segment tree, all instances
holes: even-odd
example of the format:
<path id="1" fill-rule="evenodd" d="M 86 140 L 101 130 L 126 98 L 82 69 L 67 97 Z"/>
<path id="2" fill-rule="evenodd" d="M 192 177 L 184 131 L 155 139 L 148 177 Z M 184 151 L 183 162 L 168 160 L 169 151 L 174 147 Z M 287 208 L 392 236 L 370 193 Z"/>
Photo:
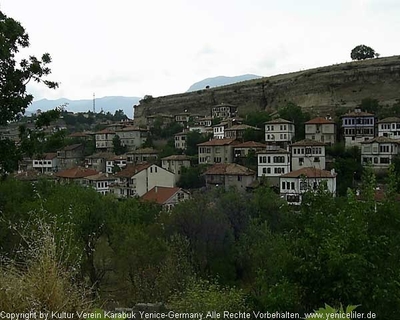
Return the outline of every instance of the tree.
<path id="1" fill-rule="evenodd" d="M 51 62 L 51 58 L 48 53 L 44 53 L 40 59 L 30 55 L 29 59 L 22 59 L 19 63 L 19 68 L 15 57 L 21 48 L 25 48 L 29 47 L 29 37 L 20 23 L 13 19 L 6 16 L 0 10 L 0 41 L 1 45 L 0 56 L 0 72 L 1 76 L 0 87 L 0 104 L 2 107 L 0 111 L 0 125 L 5 125 L 10 121 L 14 120 L 17 116 L 24 113 L 26 109 L 33 99 L 33 95 L 26 93 L 26 86 L 31 80 L 43 83 L 50 88 L 58 88 L 58 83 L 42 79 L 50 74 L 51 70 L 48 66 Z"/>
<path id="2" fill-rule="evenodd" d="M 127 146 L 123 145 L 119 136 L 118 135 L 114 135 L 116 136 L 113 139 L 113 150 L 116 155 L 119 155 L 123 154 L 127 152 Z"/>
<path id="3" fill-rule="evenodd" d="M 351 59 L 354 60 L 363 60 L 371 58 L 374 58 L 375 54 L 375 50 L 365 45 L 357 45 L 351 52 Z"/>

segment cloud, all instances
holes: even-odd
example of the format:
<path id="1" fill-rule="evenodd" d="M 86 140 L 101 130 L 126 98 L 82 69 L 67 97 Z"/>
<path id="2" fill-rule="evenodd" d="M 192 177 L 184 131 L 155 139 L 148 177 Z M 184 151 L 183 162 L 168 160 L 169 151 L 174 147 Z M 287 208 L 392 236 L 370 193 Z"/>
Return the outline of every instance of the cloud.
<path id="1" fill-rule="evenodd" d="M 197 52 L 197 57 L 200 57 L 208 55 L 216 54 L 218 52 L 209 44 L 204 44 L 201 49 Z"/>

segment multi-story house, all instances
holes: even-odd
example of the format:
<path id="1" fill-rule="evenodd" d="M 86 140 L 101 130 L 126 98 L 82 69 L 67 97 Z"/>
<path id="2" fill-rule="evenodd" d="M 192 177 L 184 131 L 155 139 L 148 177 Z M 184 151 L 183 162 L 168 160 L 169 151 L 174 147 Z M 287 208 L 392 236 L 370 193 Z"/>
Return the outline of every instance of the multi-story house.
<path id="1" fill-rule="evenodd" d="M 259 142 L 251 141 L 246 141 L 246 142 L 235 144 L 233 150 L 234 148 L 234 158 L 236 159 L 245 158 L 249 156 L 249 154 L 253 154 L 255 156 L 258 151 L 264 150 L 267 146 L 264 144 Z"/>
<path id="2" fill-rule="evenodd" d="M 326 189 L 334 196 L 336 195 L 336 174 L 333 169 L 332 171 L 321 170 L 317 168 L 307 167 L 284 174 L 279 177 L 280 193 L 281 197 L 286 200 L 289 204 L 298 205 L 302 202 L 302 198 L 305 192 L 309 191 L 314 192 L 320 188 L 320 184 L 324 184 Z"/>
<path id="3" fill-rule="evenodd" d="M 137 127 L 131 127 L 126 127 L 116 130 L 115 133 L 119 136 L 121 143 L 121 145 L 126 146 L 128 151 L 134 150 L 139 148 L 146 142 L 148 135 L 148 130 Z"/>
<path id="4" fill-rule="evenodd" d="M 356 109 L 355 111 L 347 113 L 342 116 L 342 123 L 343 133 L 345 141 L 345 146 L 348 147 L 361 146 L 361 142 L 374 138 L 375 134 L 375 125 L 376 119 L 375 115 L 371 113 L 363 112 L 359 109 Z"/>
<path id="5" fill-rule="evenodd" d="M 151 148 L 143 148 L 139 149 L 135 149 L 137 150 L 127 153 L 127 163 L 134 164 L 136 164 L 146 162 L 153 162 L 157 161 L 159 152 L 158 150 Z"/>
<path id="6" fill-rule="evenodd" d="M 110 193 L 110 185 L 112 185 L 115 181 L 115 177 L 112 176 L 105 173 L 99 173 L 94 175 L 88 176 L 84 178 L 87 182 L 88 186 L 93 188 L 99 193 L 105 195 L 109 193 Z"/>
<path id="7" fill-rule="evenodd" d="M 278 185 L 279 181 L 278 177 L 289 172 L 291 168 L 290 167 L 291 161 L 290 152 L 285 149 L 278 147 L 280 146 L 270 145 L 263 150 L 257 152 L 258 177 L 262 177 L 264 176 L 274 185 Z"/>
<path id="8" fill-rule="evenodd" d="M 290 146 L 291 152 L 291 170 L 294 171 L 306 167 L 314 167 L 324 171 L 326 165 L 325 144 L 314 140 L 305 139 L 294 143 Z"/>
<path id="9" fill-rule="evenodd" d="M 198 148 L 199 164 L 204 164 L 227 163 L 233 163 L 233 149 L 234 145 L 240 143 L 234 139 L 214 139 L 212 140 L 198 144 Z"/>
<path id="10" fill-rule="evenodd" d="M 190 157 L 189 157 L 185 155 L 170 155 L 172 156 L 165 157 L 161 159 L 162 161 L 162 168 L 163 168 L 175 174 L 175 179 L 177 182 L 180 178 L 183 167 L 188 168 L 192 165 L 191 164 Z"/>
<path id="11" fill-rule="evenodd" d="M 78 166 L 82 164 L 82 161 L 84 157 L 84 145 L 82 144 L 74 144 L 72 145 L 66 146 L 66 147 L 59 151 L 57 151 L 57 155 L 58 165 L 59 169 L 62 170 Z"/>
<path id="12" fill-rule="evenodd" d="M 115 131 L 109 130 L 110 129 L 105 129 L 95 133 L 96 148 L 99 152 L 100 151 L 106 152 L 104 151 L 112 152 L 114 147 L 113 142 L 113 140 L 115 136 Z"/>
<path id="13" fill-rule="evenodd" d="M 175 147 L 177 149 L 179 149 L 186 150 L 187 144 L 186 146 L 187 132 L 182 132 L 174 135 Z"/>
<path id="14" fill-rule="evenodd" d="M 389 117 L 378 121 L 378 136 L 389 137 L 387 138 L 396 139 L 400 139 L 400 118 L 396 117 Z"/>
<path id="15" fill-rule="evenodd" d="M 321 117 L 317 117 L 306 122 L 305 125 L 305 138 L 308 139 L 329 144 L 334 144 L 336 141 L 336 126 L 335 122 L 329 119 Z"/>
<path id="16" fill-rule="evenodd" d="M 191 119 L 191 115 L 185 112 L 184 112 L 182 113 L 176 114 L 174 117 L 175 122 L 185 127 L 187 126 Z"/>
<path id="17" fill-rule="evenodd" d="M 127 155 L 117 155 L 119 156 L 113 155 L 114 156 L 106 160 L 106 173 L 109 174 L 116 172 L 114 171 L 119 171 L 126 167 L 127 165 Z"/>
<path id="18" fill-rule="evenodd" d="M 223 103 L 212 107 L 212 118 L 215 118 L 226 119 L 235 117 L 237 114 L 237 106 L 235 106 L 228 104 Z"/>
<path id="19" fill-rule="evenodd" d="M 116 182 L 111 187 L 113 193 L 119 198 L 125 198 L 140 197 L 156 186 L 167 187 L 175 187 L 175 174 L 154 164 L 146 163 L 142 164 L 134 165 L 128 165 L 121 171 L 115 174 Z"/>
<path id="20" fill-rule="evenodd" d="M 42 156 L 44 157 L 38 157 L 32 160 L 32 168 L 41 172 L 41 173 L 45 173 L 56 172 L 58 169 L 58 164 L 57 153 L 47 153 Z"/>
<path id="21" fill-rule="evenodd" d="M 241 125 L 234 125 L 224 130 L 225 138 L 236 139 L 242 139 L 244 134 L 246 131 L 252 129 L 250 130 L 260 131 L 260 129 L 255 127 L 244 124 L 239 124 Z"/>
<path id="22" fill-rule="evenodd" d="M 294 139 L 295 135 L 295 127 L 293 122 L 280 118 L 278 119 L 272 120 L 265 123 L 265 141 L 268 143 L 276 143 L 285 144 L 289 143 Z"/>
<path id="23" fill-rule="evenodd" d="M 165 114 L 155 114 L 157 115 L 152 115 L 146 116 L 146 122 L 148 127 L 152 127 L 155 125 L 160 124 L 161 128 L 165 128 L 166 126 L 174 121 L 174 117 L 173 115 Z"/>
<path id="24" fill-rule="evenodd" d="M 212 122 L 213 118 L 211 117 L 206 117 L 202 118 L 199 118 L 197 121 L 198 125 L 207 127 L 211 127 L 212 126 Z"/>
<path id="25" fill-rule="evenodd" d="M 218 124 L 213 126 L 213 139 L 224 139 L 225 137 L 225 131 L 228 127 L 229 129 L 229 122 L 227 121 L 223 121 Z"/>
<path id="26" fill-rule="evenodd" d="M 142 200 L 147 201 L 154 202 L 162 206 L 164 210 L 169 211 L 177 204 L 183 201 L 190 199 L 190 193 L 182 188 L 174 187 L 164 187 L 156 186 L 141 197 Z"/>
<path id="27" fill-rule="evenodd" d="M 256 179 L 256 172 L 246 167 L 233 163 L 223 163 L 225 164 L 218 163 L 207 169 L 208 170 L 204 173 L 207 187 L 223 187 L 227 190 L 232 187 L 234 187 L 241 191 L 245 191 Z"/>
<path id="28" fill-rule="evenodd" d="M 399 155 L 400 149 L 399 147 L 400 141 L 396 140 L 386 137 L 381 136 L 361 143 L 361 161 L 363 165 L 369 164 L 376 170 L 381 170 L 388 169 L 394 158 Z"/>
<path id="29" fill-rule="evenodd" d="M 85 160 L 85 167 L 104 173 L 106 172 L 106 164 L 107 160 L 111 159 L 115 156 L 113 153 L 107 152 L 100 152 L 86 157 Z"/>

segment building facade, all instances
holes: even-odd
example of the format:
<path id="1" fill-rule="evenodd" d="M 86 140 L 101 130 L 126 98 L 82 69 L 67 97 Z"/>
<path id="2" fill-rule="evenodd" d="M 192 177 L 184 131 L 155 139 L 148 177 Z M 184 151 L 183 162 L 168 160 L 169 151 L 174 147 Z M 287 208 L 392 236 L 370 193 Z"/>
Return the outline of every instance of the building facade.
<path id="1" fill-rule="evenodd" d="M 328 144 L 334 144 L 336 141 L 336 125 L 334 121 L 322 117 L 318 117 L 305 122 L 305 138 Z"/>
<path id="2" fill-rule="evenodd" d="M 399 147 L 400 141 L 382 136 L 361 143 L 361 161 L 363 165 L 370 165 L 376 170 L 387 170 L 395 157 L 398 156 L 400 150 Z"/>
<path id="3" fill-rule="evenodd" d="M 314 140 L 305 139 L 294 143 L 290 146 L 291 154 L 291 170 L 294 171 L 307 167 L 313 167 L 322 170 L 326 169 L 326 163 L 325 144 Z"/>
<path id="4" fill-rule="evenodd" d="M 233 139 L 214 139 L 212 140 L 198 144 L 198 148 L 199 164 L 205 164 L 226 163 L 233 163 L 233 147 L 240 142 Z"/>
<path id="5" fill-rule="evenodd" d="M 265 141 L 268 143 L 290 143 L 294 139 L 295 133 L 295 127 L 293 122 L 280 118 L 278 119 L 272 120 L 265 123 Z"/>
<path id="6" fill-rule="evenodd" d="M 400 139 L 400 118 L 394 117 L 389 117 L 378 121 L 378 136 L 381 137 L 387 137 L 393 139 Z"/>
<path id="7" fill-rule="evenodd" d="M 360 147 L 362 142 L 369 140 L 374 138 L 375 134 L 375 125 L 376 119 L 374 114 L 363 112 L 359 109 L 357 109 L 353 112 L 346 113 L 342 117 L 342 124 L 343 134 L 345 142 L 345 147 L 352 147 L 356 146 Z"/>

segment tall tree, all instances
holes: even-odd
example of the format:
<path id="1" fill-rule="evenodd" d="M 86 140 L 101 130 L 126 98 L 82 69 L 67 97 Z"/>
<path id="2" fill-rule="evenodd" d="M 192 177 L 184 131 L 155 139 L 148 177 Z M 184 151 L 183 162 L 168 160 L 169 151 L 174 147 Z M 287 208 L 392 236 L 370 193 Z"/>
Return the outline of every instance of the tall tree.
<path id="1" fill-rule="evenodd" d="M 18 64 L 15 57 L 21 48 L 25 48 L 29 47 L 29 37 L 25 30 L 20 23 L 13 19 L 8 17 L 0 11 L 0 44 L 1 48 L 0 53 L 0 104 L 2 107 L 0 111 L 0 125 L 4 125 L 13 120 L 20 114 L 24 112 L 27 107 L 33 100 L 33 95 L 26 93 L 26 86 L 31 80 L 43 83 L 50 88 L 58 88 L 58 83 L 42 79 L 51 73 L 49 66 L 51 59 L 50 55 L 46 53 L 39 59 L 32 55 L 27 59 L 22 59 Z"/>

